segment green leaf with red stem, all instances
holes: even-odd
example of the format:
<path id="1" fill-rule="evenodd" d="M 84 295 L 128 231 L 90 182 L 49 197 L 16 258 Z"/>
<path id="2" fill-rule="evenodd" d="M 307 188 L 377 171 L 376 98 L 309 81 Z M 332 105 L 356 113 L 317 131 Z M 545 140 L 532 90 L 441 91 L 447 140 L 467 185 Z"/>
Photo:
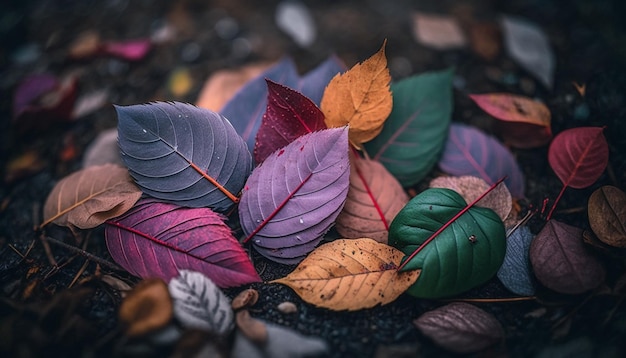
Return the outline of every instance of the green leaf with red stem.
<path id="1" fill-rule="evenodd" d="M 400 270 L 422 269 L 421 276 L 408 292 L 416 297 L 433 298 L 453 295 L 467 290 L 485 282 L 496 273 L 504 258 L 506 247 L 506 238 L 504 225 L 494 210 L 473 206 L 505 179 L 503 178 L 491 186 L 485 193 L 468 205 L 458 193 L 448 189 L 428 189 L 411 200 L 398 214 L 390 226 L 389 244 L 403 251 L 408 256 L 398 268 Z"/>

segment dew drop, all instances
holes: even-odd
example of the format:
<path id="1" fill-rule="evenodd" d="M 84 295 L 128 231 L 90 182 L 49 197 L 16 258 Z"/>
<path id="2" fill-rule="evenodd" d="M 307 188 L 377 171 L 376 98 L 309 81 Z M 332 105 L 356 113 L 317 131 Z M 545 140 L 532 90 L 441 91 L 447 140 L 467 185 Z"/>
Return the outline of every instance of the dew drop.
<path id="1" fill-rule="evenodd" d="M 143 131 L 143 133 L 147 133 L 147 130 L 146 129 L 142 129 Z"/>
<path id="2" fill-rule="evenodd" d="M 174 151 L 177 151 L 177 145 L 176 145 L 173 147 Z"/>
<path id="3" fill-rule="evenodd" d="M 257 218 L 256 223 L 260 223 L 261 221 L 262 220 L 258 219 Z"/>
<path id="4" fill-rule="evenodd" d="M 296 237 L 296 240 L 301 241 L 302 241 L 302 239 L 298 234 Z"/>
<path id="5" fill-rule="evenodd" d="M 302 217 L 301 216 L 299 220 L 300 224 L 304 224 L 304 221 Z"/>
<path id="6" fill-rule="evenodd" d="M 260 243 L 260 240 L 256 239 L 258 240 L 255 240 L 255 243 L 258 244 Z"/>

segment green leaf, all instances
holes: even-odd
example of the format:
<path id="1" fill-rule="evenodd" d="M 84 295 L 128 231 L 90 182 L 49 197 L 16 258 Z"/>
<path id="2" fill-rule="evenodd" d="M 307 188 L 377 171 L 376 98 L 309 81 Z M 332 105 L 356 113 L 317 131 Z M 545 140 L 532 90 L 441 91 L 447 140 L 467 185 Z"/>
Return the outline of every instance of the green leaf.
<path id="1" fill-rule="evenodd" d="M 496 274 L 504 259 L 506 248 L 506 239 L 504 225 L 496 213 L 491 209 L 479 207 L 472 207 L 444 230 L 406 265 L 405 270 L 422 269 L 421 274 L 416 282 L 407 292 L 413 296 L 425 298 L 435 298 L 453 295 L 466 291 L 483 283 Z M 397 215 L 389 227 L 389 244 L 409 255 L 435 232 L 467 205 L 463 198 L 457 193 L 448 189 L 437 188 L 426 190 L 411 200 Z"/>
<path id="2" fill-rule="evenodd" d="M 413 76 L 391 85 L 393 100 L 393 106 L 392 111 L 385 123 L 382 132 L 371 141 L 365 144 L 365 149 L 372 158 L 382 163 L 398 180 L 405 187 L 413 185 L 425 177 L 437 162 L 445 144 L 452 113 L 452 81 L 453 73 L 452 68 L 444 71 L 426 73 L 418 76 Z"/>

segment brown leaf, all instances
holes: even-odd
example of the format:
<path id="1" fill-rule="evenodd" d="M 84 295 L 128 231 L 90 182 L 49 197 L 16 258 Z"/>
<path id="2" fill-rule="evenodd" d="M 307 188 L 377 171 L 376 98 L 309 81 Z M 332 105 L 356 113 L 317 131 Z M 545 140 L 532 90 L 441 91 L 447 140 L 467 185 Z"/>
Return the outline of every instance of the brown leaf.
<path id="1" fill-rule="evenodd" d="M 126 334 L 131 337 L 140 336 L 157 330 L 166 326 L 171 320 L 173 316 L 173 303 L 169 293 L 167 284 L 161 279 L 154 278 L 141 281 L 126 297 L 122 302 L 120 306 L 118 315 L 121 323 L 124 325 Z"/>
<path id="2" fill-rule="evenodd" d="M 69 175 L 58 182 L 49 195 L 44 206 L 44 220 L 41 227 L 53 222 L 57 225 L 75 227 L 82 229 L 87 229 L 95 227 L 103 223 L 108 219 L 119 216 L 129 210 L 142 195 L 141 190 L 135 185 L 130 176 L 127 169 L 111 164 L 107 164 L 99 166 L 92 166 Z"/>
<path id="3" fill-rule="evenodd" d="M 353 238 L 368 237 L 382 243 L 387 243 L 389 226 L 398 212 L 402 209 L 409 199 L 401 185 L 387 170 L 383 165 L 378 162 L 351 156 L 350 175 L 350 185 L 346 201 L 342 210 L 336 220 L 336 228 L 340 235 L 346 238 Z"/>
<path id="4" fill-rule="evenodd" d="M 501 44 L 502 40 L 499 26 L 495 23 L 491 22 L 485 22 L 478 21 L 470 23 L 469 27 L 469 37 L 472 50 L 478 55 L 488 61 L 494 60 L 501 52 Z"/>
<path id="5" fill-rule="evenodd" d="M 429 185 L 430 188 L 445 188 L 453 190 L 460 194 L 464 198 L 467 203 L 473 202 L 477 198 L 489 189 L 490 185 L 481 178 L 470 176 L 452 177 L 454 176 L 441 176 L 432 180 Z M 507 186 L 503 183 L 499 185 L 481 200 L 475 204 L 476 206 L 490 208 L 504 221 L 510 214 L 512 207 L 512 198 Z"/>
<path id="6" fill-rule="evenodd" d="M 457 21 L 453 17 L 433 14 L 421 13 L 418 12 L 413 15 L 413 35 L 416 41 L 422 45 L 440 50 L 455 49 L 465 47 L 467 42 L 463 33 Z"/>
<path id="7" fill-rule="evenodd" d="M 603 282 L 605 275 L 605 270 L 601 262 L 586 249 L 583 243 L 583 230 L 551 219 L 532 241 L 530 248 L 530 260 L 536 277 L 544 286 L 557 292 L 568 294 L 579 294 L 599 286 Z"/>
<path id="8" fill-rule="evenodd" d="M 590 197 L 588 203 L 588 212 L 589 220 L 592 230 L 602 242 L 615 247 L 626 248 L 626 194 L 616 187 L 607 185 L 596 190 Z"/>
<path id="9" fill-rule="evenodd" d="M 242 334 L 251 341 L 257 344 L 262 345 L 267 342 L 268 336 L 267 328 L 264 322 L 260 320 L 254 318 L 250 316 L 249 311 L 244 309 L 237 312 L 236 315 L 236 323 L 237 327 Z"/>
<path id="10" fill-rule="evenodd" d="M 307 256 L 292 273 L 283 278 L 271 281 L 289 286 L 304 300 L 314 305 L 335 310 L 356 310 L 373 307 L 379 304 L 383 305 L 393 301 L 417 280 L 420 270 L 399 273 L 397 268 L 405 254 L 390 246 L 380 243 L 368 238 L 359 239 L 339 239 L 323 245 L 319 247 Z"/>
<path id="11" fill-rule="evenodd" d="M 256 77 L 273 64 L 264 62 L 246 66 L 233 70 L 223 70 L 213 73 L 210 78 L 206 81 L 196 102 L 196 106 L 208 109 L 215 111 L 219 111 L 235 94 L 239 90 L 250 80 Z"/>
<path id="12" fill-rule="evenodd" d="M 231 305 L 232 309 L 235 311 L 248 308 L 254 305 L 258 301 L 259 295 L 258 291 L 250 288 L 241 292 L 232 300 Z"/>
<path id="13" fill-rule="evenodd" d="M 5 169 L 5 177 L 4 179 L 6 183 L 10 183 L 16 180 L 38 172 L 44 168 L 45 164 L 37 152 L 33 150 L 30 150 L 26 152 L 8 162 Z"/>
<path id="14" fill-rule="evenodd" d="M 437 344 L 451 351 L 459 353 L 470 353 L 482 350 L 500 341 L 504 338 L 504 332 L 502 326 L 494 316 L 479 308 L 469 304 L 460 302 L 455 302 L 425 313 L 413 322 L 421 332 L 430 338 Z"/>
<path id="15" fill-rule="evenodd" d="M 355 147 L 360 148 L 361 144 L 370 140 L 380 133 L 384 122 L 392 111 L 392 97 L 389 86 L 391 79 L 387 65 L 387 60 L 385 56 L 386 40 L 378 52 L 363 62 L 356 65 L 343 74 L 337 74 L 330 82 L 326 88 L 321 103 L 321 109 L 326 118 L 325 122 L 328 127 L 342 127 L 349 124 L 350 128 L 349 135 L 349 140 Z"/>

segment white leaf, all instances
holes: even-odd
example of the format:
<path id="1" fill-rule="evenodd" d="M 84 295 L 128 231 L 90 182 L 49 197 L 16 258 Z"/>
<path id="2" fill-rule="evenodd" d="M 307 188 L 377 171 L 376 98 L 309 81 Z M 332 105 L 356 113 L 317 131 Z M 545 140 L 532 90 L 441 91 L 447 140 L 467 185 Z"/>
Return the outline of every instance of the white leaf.
<path id="1" fill-rule="evenodd" d="M 85 151 L 83 159 L 83 168 L 86 168 L 90 166 L 101 165 L 110 163 L 125 166 L 120 156 L 120 152 L 117 140 L 118 135 L 116 127 L 103 131 L 89 144 Z"/>
<path id="2" fill-rule="evenodd" d="M 275 19 L 278 27 L 286 33 L 301 47 L 308 47 L 315 41 L 316 35 L 316 28 L 315 23 L 307 7 L 303 4 L 299 2 L 287 1 L 283 1 L 278 6 L 276 10 Z"/>
<path id="3" fill-rule="evenodd" d="M 102 89 L 83 95 L 77 99 L 72 112 L 71 118 L 76 119 L 86 116 L 96 111 L 104 106 L 108 102 L 109 94 L 109 89 Z"/>
<path id="4" fill-rule="evenodd" d="M 278 358 L 295 358 L 312 356 L 316 356 L 327 352 L 328 348 L 324 340 L 313 337 L 307 337 L 287 328 L 266 323 L 268 334 L 268 341 L 263 347 L 259 346 L 250 341 L 241 333 L 237 332 L 231 358 L 263 358 L 267 357 Z"/>
<path id="5" fill-rule="evenodd" d="M 425 46 L 434 48 L 440 50 L 459 48 L 466 46 L 466 40 L 457 22 L 451 17 L 431 14 L 419 13 L 413 14 L 413 33 L 416 41 Z"/>
<path id="6" fill-rule="evenodd" d="M 554 55 L 548 41 L 547 37 L 538 26 L 522 18 L 507 16 L 503 16 L 501 20 L 503 30 L 505 46 L 510 57 L 518 63 L 525 69 L 539 79 L 548 89 L 552 89 L 555 66 L 555 62 Z"/>
<path id="7" fill-rule="evenodd" d="M 198 272 L 186 270 L 180 270 L 180 275 L 170 281 L 168 285 L 170 294 L 174 302 L 174 314 L 184 327 L 202 329 L 214 332 L 220 334 L 225 334 L 231 331 L 234 326 L 234 314 L 231 307 L 230 301 L 224 294 L 209 278 Z"/>

